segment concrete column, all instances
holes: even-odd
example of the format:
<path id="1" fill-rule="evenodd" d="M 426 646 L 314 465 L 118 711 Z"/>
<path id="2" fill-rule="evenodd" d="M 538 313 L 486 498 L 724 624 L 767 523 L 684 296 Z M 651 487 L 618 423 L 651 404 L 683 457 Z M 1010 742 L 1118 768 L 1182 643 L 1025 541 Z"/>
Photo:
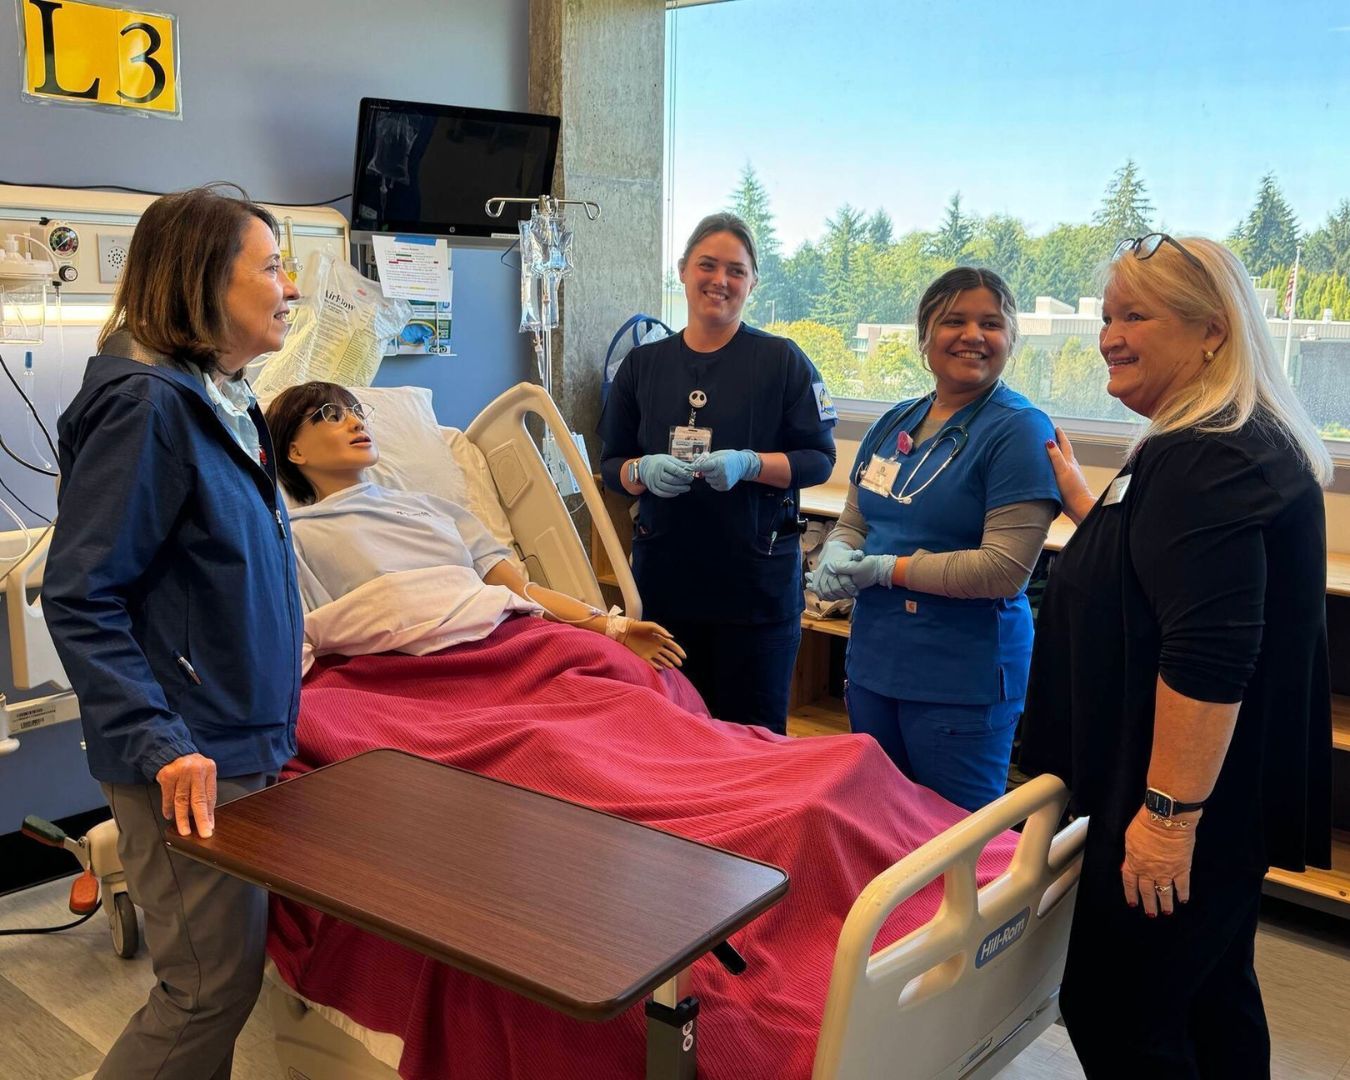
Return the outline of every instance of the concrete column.
<path id="1" fill-rule="evenodd" d="M 590 200 L 602 205 L 601 220 L 589 222 L 579 206 L 567 210 L 574 237 L 574 274 L 563 282 L 560 329 L 554 338 L 552 379 L 555 400 L 574 430 L 585 435 L 593 464 L 598 464 L 599 442 L 596 433 L 604 353 L 614 332 L 627 317 L 639 311 L 660 314 L 664 113 L 665 12 L 662 0 L 531 0 L 529 11 L 530 51 L 529 108 L 561 116 L 561 141 L 553 188 L 554 196 Z"/>

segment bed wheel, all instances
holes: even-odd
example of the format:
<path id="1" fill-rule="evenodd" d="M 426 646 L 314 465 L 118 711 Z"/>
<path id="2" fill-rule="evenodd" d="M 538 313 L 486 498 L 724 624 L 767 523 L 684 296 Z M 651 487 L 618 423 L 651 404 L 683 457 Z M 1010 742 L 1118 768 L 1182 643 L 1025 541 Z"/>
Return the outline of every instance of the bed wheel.
<path id="1" fill-rule="evenodd" d="M 118 892 L 112 895 L 109 917 L 114 949 L 118 956 L 125 959 L 133 957 L 139 949 L 139 926 L 135 907 L 128 893 Z"/>

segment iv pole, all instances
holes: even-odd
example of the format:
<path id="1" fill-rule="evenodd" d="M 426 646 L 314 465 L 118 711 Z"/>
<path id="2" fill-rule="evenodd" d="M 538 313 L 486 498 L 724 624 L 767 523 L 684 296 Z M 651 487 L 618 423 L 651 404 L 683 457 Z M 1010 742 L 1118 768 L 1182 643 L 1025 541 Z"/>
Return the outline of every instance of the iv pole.
<path id="1" fill-rule="evenodd" d="M 592 201 L 559 199 L 543 194 L 538 199 L 517 197 L 493 197 L 485 203 L 485 212 L 492 218 L 500 217 L 507 203 L 532 205 L 529 219 L 518 223 L 521 257 L 521 332 L 531 332 L 543 390 L 552 398 L 552 332 L 560 323 L 559 306 L 561 279 L 572 272 L 571 253 L 572 234 L 563 217 L 563 206 L 574 205 L 582 206 L 589 221 L 600 218 L 601 207 Z M 551 430 L 546 430 L 541 455 L 560 495 L 579 494 L 580 487 L 559 450 Z M 583 435 L 571 431 L 571 438 L 584 461 L 587 457 Z"/>
<path id="2" fill-rule="evenodd" d="M 528 204 L 533 207 L 529 221 L 519 223 L 523 240 L 528 230 L 533 232 L 540 260 L 532 259 L 525 243 L 521 244 L 522 304 L 521 330 L 532 332 L 543 390 L 552 397 L 552 330 L 559 325 L 559 282 L 572 271 L 570 256 L 571 232 L 566 229 L 562 208 L 569 205 L 582 206 L 589 221 L 599 220 L 601 209 L 597 203 L 586 200 L 557 199 L 547 194 L 537 198 L 513 197 L 493 197 L 486 201 L 485 210 L 489 217 L 499 218 L 508 204 Z M 540 308 L 537 318 L 532 317 L 528 280 L 542 285 L 539 291 Z"/>

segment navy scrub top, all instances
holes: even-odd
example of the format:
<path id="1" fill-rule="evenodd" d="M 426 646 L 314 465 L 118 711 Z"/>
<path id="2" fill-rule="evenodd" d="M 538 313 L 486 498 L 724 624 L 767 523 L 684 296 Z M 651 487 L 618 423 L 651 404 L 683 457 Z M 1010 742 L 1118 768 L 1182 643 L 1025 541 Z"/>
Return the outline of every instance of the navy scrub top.
<path id="1" fill-rule="evenodd" d="M 1033 633 L 1032 615 L 1024 593 L 1012 599 L 957 599 L 897 587 L 864 589 L 856 601 L 847 655 L 847 678 L 868 690 L 902 700 L 978 705 L 1017 700 L 1025 696 Z M 858 507 L 868 526 L 864 552 L 910 556 L 920 549 L 936 553 L 980 548 L 987 511 L 1017 502 L 1048 500 L 1059 506 L 1060 494 L 1044 444 L 1054 437 L 1052 421 L 1023 396 L 1001 384 L 981 409 L 980 398 L 960 410 L 942 427 L 944 431 L 965 423 L 969 440 L 942 473 L 907 506 L 858 487 Z M 857 484 L 873 453 L 894 458 L 898 433 L 918 428 L 930 406 L 916 399 L 899 403 L 873 425 L 862 442 L 851 479 Z M 902 464 L 892 491 L 912 493 L 949 458 L 953 440 L 948 438 L 923 462 L 924 453 L 938 438 L 935 434 L 897 458 Z"/>
<path id="2" fill-rule="evenodd" d="M 633 541 L 633 569 L 647 618 L 746 624 L 778 622 L 801 614 L 803 603 L 797 523 L 800 487 L 824 483 L 833 463 L 835 413 L 819 372 L 795 343 L 743 325 L 729 343 L 712 354 L 689 350 L 680 334 L 632 350 L 617 372 L 600 422 L 604 480 L 611 489 L 622 490 L 618 471 L 626 459 L 669 451 L 671 428 L 689 423 L 691 391 L 703 390 L 708 401 L 697 413 L 697 425 L 712 428 L 712 449 L 748 449 L 760 452 L 787 452 L 793 468 L 793 485 L 784 490 L 745 480 L 726 492 L 717 492 L 697 478 L 689 492 L 672 498 L 641 494 Z"/>

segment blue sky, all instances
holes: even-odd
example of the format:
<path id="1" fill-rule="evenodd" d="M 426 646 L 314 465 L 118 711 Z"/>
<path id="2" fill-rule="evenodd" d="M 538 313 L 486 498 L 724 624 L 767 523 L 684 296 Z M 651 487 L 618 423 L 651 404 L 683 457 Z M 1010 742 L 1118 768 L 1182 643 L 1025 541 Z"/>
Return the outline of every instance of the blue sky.
<path id="1" fill-rule="evenodd" d="M 673 178 L 668 207 L 677 244 L 704 213 L 722 208 L 748 160 L 768 190 L 785 252 L 820 233 L 839 204 L 889 212 L 898 232 L 936 228 L 949 197 L 958 189 L 968 212 L 1012 214 L 1039 234 L 1059 223 L 1089 221 L 1112 174 L 1128 157 L 1137 161 L 1164 229 L 1223 237 L 1250 210 L 1260 176 L 1273 170 L 1305 230 L 1315 228 L 1350 190 L 1350 3 L 1307 0 L 1137 0 L 1133 3 L 1053 0 L 737 0 L 681 10 L 673 16 Z"/>

